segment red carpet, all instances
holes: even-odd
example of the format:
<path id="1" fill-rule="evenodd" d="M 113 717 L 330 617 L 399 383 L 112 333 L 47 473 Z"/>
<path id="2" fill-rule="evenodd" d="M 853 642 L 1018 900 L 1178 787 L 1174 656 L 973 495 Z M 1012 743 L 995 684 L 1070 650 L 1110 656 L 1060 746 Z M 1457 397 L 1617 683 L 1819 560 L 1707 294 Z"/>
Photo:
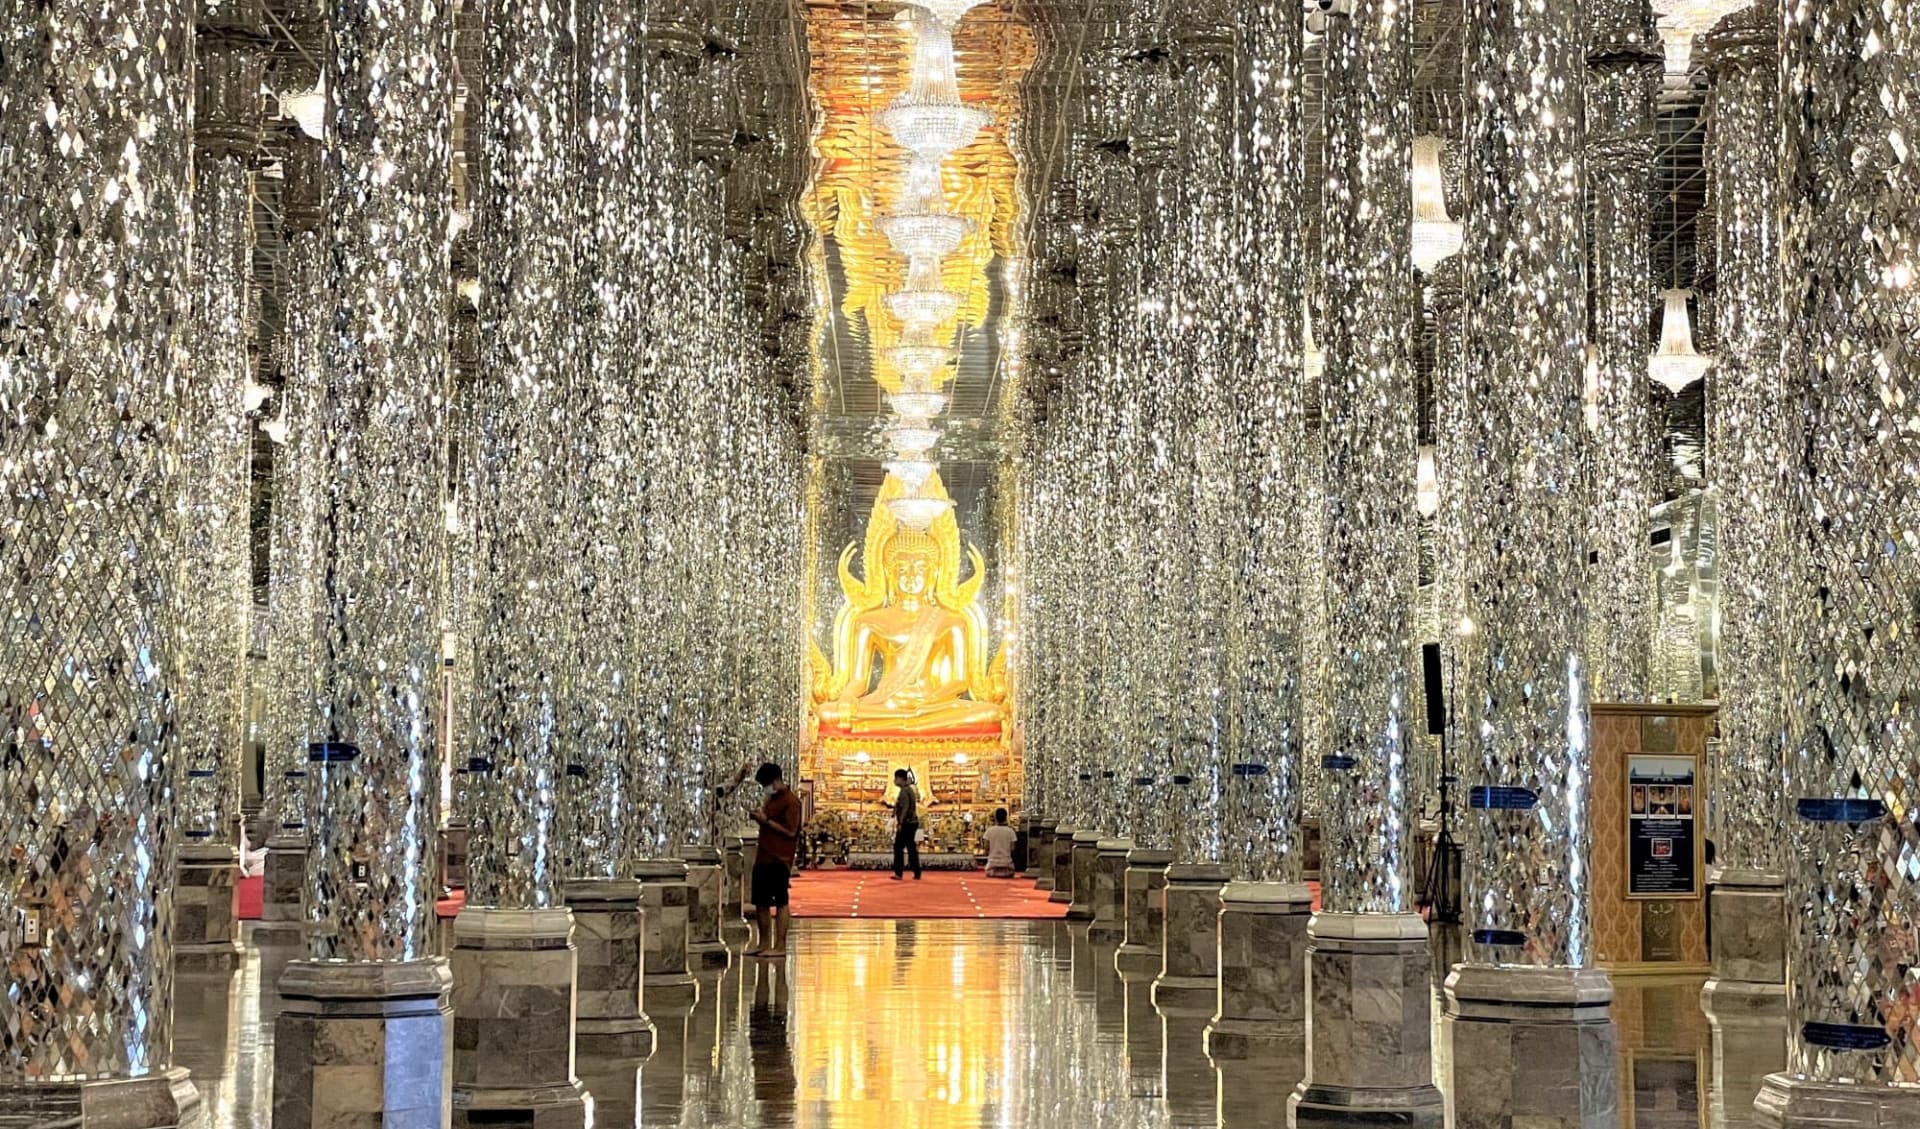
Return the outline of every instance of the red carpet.
<path id="1" fill-rule="evenodd" d="M 263 897 L 263 878 L 258 875 L 248 877 L 241 877 L 237 880 L 236 891 L 239 919 L 244 920 L 258 920 L 262 917 Z"/>
<path id="2" fill-rule="evenodd" d="M 792 914 L 798 918 L 1055 919 L 1065 917 L 1066 905 L 1050 902 L 1046 892 L 1035 890 L 1031 879 L 989 879 L 981 872 L 927 871 L 923 880 L 893 881 L 890 872 L 866 870 L 805 870 L 792 883 Z"/>

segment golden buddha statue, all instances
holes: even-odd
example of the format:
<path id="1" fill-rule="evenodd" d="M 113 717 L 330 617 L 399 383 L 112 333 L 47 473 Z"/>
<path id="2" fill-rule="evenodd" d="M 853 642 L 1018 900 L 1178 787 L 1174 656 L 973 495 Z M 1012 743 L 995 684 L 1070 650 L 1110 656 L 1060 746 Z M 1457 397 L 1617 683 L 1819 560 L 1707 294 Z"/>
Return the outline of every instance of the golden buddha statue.
<path id="1" fill-rule="evenodd" d="M 973 572 L 965 582 L 959 579 L 960 538 L 950 508 L 922 532 L 899 524 L 885 503 L 906 493 L 904 485 L 890 475 L 876 500 L 866 533 L 866 578 L 855 578 L 850 565 L 857 545 L 849 544 L 839 559 L 840 581 L 846 600 L 834 619 L 832 661 L 815 646 L 812 651 L 814 709 L 817 722 L 849 733 L 927 735 L 1006 723 L 1005 655 L 987 656 L 987 628 L 975 601 L 986 572 L 978 550 L 966 548 Z M 925 496 L 946 497 L 937 473 L 918 492 Z"/>

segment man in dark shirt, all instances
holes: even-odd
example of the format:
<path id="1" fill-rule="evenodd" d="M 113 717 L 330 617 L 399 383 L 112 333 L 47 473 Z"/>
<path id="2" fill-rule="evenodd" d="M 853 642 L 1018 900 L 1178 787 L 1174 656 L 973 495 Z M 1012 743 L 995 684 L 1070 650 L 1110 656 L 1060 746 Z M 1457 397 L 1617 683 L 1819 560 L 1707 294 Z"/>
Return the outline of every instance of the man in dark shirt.
<path id="1" fill-rule="evenodd" d="M 790 920 L 789 885 L 796 856 L 802 820 L 801 804 L 784 779 L 780 766 L 770 762 L 761 765 L 754 776 L 765 792 L 765 802 L 749 814 L 759 827 L 756 858 L 751 877 L 751 899 L 755 908 L 759 932 L 759 944 L 745 955 L 770 959 L 783 959 Z"/>
<path id="2" fill-rule="evenodd" d="M 900 881 L 909 862 L 916 881 L 922 877 L 918 843 L 920 824 L 918 796 L 909 771 L 899 768 L 893 775 L 898 791 L 893 809 L 897 824 L 893 853 L 893 878 Z"/>

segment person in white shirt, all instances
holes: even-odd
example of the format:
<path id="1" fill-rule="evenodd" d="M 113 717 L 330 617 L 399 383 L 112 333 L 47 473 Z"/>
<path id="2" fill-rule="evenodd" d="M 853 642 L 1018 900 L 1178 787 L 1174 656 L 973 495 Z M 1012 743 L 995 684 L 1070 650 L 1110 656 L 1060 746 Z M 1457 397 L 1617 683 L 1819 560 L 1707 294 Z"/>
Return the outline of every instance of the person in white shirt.
<path id="1" fill-rule="evenodd" d="M 1008 811 L 1004 808 L 997 808 L 993 817 L 994 822 L 984 834 L 987 850 L 986 876 L 996 878 L 1011 878 L 1015 876 L 1013 861 L 1013 851 L 1016 841 L 1016 832 L 1008 824 Z"/>

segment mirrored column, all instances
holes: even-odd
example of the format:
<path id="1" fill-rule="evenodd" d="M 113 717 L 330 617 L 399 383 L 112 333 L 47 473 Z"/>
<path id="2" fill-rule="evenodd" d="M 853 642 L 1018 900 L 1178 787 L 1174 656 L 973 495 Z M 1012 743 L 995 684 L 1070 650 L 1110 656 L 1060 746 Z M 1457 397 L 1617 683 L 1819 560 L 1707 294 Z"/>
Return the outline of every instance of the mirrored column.
<path id="1" fill-rule="evenodd" d="M 1281 1088 L 1296 1082 L 1304 1070 L 1306 930 L 1312 895 L 1301 881 L 1299 776 L 1301 753 L 1299 633 L 1299 525 L 1318 518 L 1299 507 L 1299 480 L 1311 453 L 1305 442 L 1301 364 L 1304 306 L 1283 300 L 1234 326 L 1243 351 L 1236 499 L 1245 536 L 1231 685 L 1233 756 L 1225 781 L 1226 852 L 1234 880 L 1224 888 L 1218 926 L 1219 995 L 1205 1046 L 1215 1062 L 1242 1061 Z M 1303 235 L 1293 219 L 1304 207 L 1304 9 L 1284 0 L 1250 0 L 1235 9 L 1244 34 L 1239 72 L 1235 197 L 1247 293 L 1289 295 L 1304 288 Z"/>
<path id="2" fill-rule="evenodd" d="M 1442 1121 L 1441 1095 L 1433 1086 L 1426 925 L 1413 911 L 1411 877 L 1410 729 L 1416 723 L 1411 673 L 1417 557 L 1413 482 L 1417 456 L 1412 339 L 1415 299 L 1411 245 L 1412 198 L 1411 11 L 1389 0 L 1354 0 L 1315 19 L 1323 31 L 1325 79 L 1325 317 L 1315 324 L 1326 352 L 1320 399 L 1325 502 L 1322 514 L 1327 566 L 1329 744 L 1323 756 L 1322 906 L 1308 929 L 1306 1075 L 1288 1102 L 1290 1125 L 1343 1124 L 1355 1115 L 1436 1128 Z"/>
<path id="3" fill-rule="evenodd" d="M 1711 67 L 1711 141 L 1707 159 L 1716 209 L 1718 362 L 1708 416 L 1719 491 L 1721 642 L 1720 741 L 1711 747 L 1713 792 L 1708 810 L 1717 856 L 1708 877 L 1714 974 L 1702 995 L 1714 1038 L 1716 1101 L 1737 1113 L 1751 1108 L 1758 1079 L 1786 1065 L 1787 838 L 1780 831 L 1789 819 L 1783 791 L 1785 751 L 1798 736 L 1794 705 L 1800 679 L 1794 674 L 1806 605 L 1804 541 L 1798 534 L 1798 465 L 1804 440 L 1802 406 L 1784 367 L 1779 234 L 1778 3 L 1763 0 L 1715 24 L 1695 52 Z"/>
<path id="4" fill-rule="evenodd" d="M 1469 802 L 1464 870 L 1468 959 L 1448 978 L 1445 1028 L 1452 1074 L 1447 1106 L 1457 1128 L 1613 1125 L 1617 1106 L 1610 982 L 1591 962 L 1591 762 L 1585 646 L 1586 515 L 1578 486 L 1585 459 L 1581 395 L 1585 366 L 1583 114 L 1588 32 L 1581 0 L 1515 5 L 1503 0 L 1470 0 L 1467 83 L 1481 93 L 1470 102 L 1464 291 L 1467 299 L 1466 364 L 1474 396 L 1467 409 L 1471 457 L 1462 469 L 1465 675 L 1463 771 Z"/>
<path id="5" fill-rule="evenodd" d="M 332 6 L 321 55 L 326 85 L 324 207 L 331 224 L 325 293 L 330 332 L 320 403 L 324 466 L 317 549 L 321 578 L 315 622 L 315 716 L 309 731 L 307 817 L 312 844 L 307 892 L 308 960 L 290 962 L 279 983 L 283 1008 L 275 1026 L 275 1129 L 444 1128 L 450 1112 L 452 1039 L 447 961 L 432 955 L 440 776 L 435 713 L 441 685 L 441 613 L 446 471 L 444 419 L 449 389 L 448 338 L 452 4 L 428 0 L 401 10 Z"/>
<path id="6" fill-rule="evenodd" d="M 256 3 L 240 3 L 202 12 L 197 47 L 197 69 L 193 366 L 181 387 L 180 476 L 173 622 L 180 670 L 175 720 L 185 778 L 181 786 L 183 837 L 175 895 L 175 962 L 185 969 L 232 969 L 240 955 L 238 914 L 240 762 L 246 746 L 243 718 L 252 607 L 250 509 L 251 408 L 246 393 L 252 382 L 253 164 L 260 148 L 262 79 L 265 65 L 264 13 Z"/>
<path id="7" fill-rule="evenodd" d="M 1786 789 L 1793 806 L 1788 888 L 1790 1037 L 1787 1072 L 1768 1077 L 1756 1104 L 1762 1126 L 1920 1124 L 1920 1026 L 1913 1017 L 1911 969 L 1920 960 L 1910 884 L 1902 876 L 1920 841 L 1910 799 L 1920 776 L 1908 689 L 1920 659 L 1905 595 L 1920 587 L 1920 565 L 1908 549 L 1915 481 L 1912 408 L 1920 375 L 1911 346 L 1920 334 L 1914 277 L 1920 269 L 1920 162 L 1907 135 L 1913 106 L 1920 105 L 1920 10 L 1868 0 L 1830 0 L 1782 5 L 1782 266 L 1785 380 L 1805 398 L 1804 499 L 1795 536 L 1807 538 L 1817 592 L 1795 647 L 1806 678 L 1805 728 L 1788 748 Z"/>
<path id="8" fill-rule="evenodd" d="M 0 910 L 10 987 L 0 995 L 0 1028 L 9 1034 L 0 1067 L 0 1115 L 81 1125 L 170 1126 L 196 1115 L 199 1097 L 170 1057 L 174 864 L 179 845 L 172 722 L 177 688 L 169 600 L 174 582 L 176 425 L 190 314 L 194 5 L 183 3 L 59 2 L 9 8 L 0 60 L 0 182 L 10 235 L 0 243 L 0 337 L 9 342 L 0 373 L 0 523 L 6 547 L 0 554 L 0 751 L 6 758 L 0 773 Z"/>

